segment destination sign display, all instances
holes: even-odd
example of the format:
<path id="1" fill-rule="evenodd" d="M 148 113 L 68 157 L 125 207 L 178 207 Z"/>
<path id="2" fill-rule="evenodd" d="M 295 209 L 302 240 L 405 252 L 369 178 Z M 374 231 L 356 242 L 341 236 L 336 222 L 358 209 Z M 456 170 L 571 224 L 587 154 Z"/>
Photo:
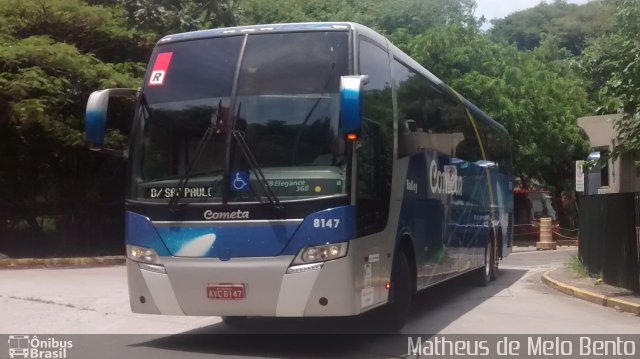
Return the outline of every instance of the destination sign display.
<path id="1" fill-rule="evenodd" d="M 175 187 L 159 187 L 153 188 L 147 188 L 145 192 L 145 197 L 151 199 L 161 199 L 177 197 L 180 192 L 180 189 Z M 207 186 L 203 187 L 184 187 L 184 194 L 179 197 L 186 198 L 207 198 L 214 197 L 214 188 L 211 186 Z"/>
<path id="2" fill-rule="evenodd" d="M 344 180 L 338 179 L 268 179 L 267 183 L 276 196 L 316 196 L 331 195 L 343 193 Z M 221 197 L 222 187 L 214 185 L 215 186 L 188 186 L 184 188 L 184 193 L 180 195 L 180 191 L 179 187 L 169 186 L 162 187 L 158 186 L 146 187 L 144 190 L 145 198 L 150 199 L 168 199 L 176 197 L 180 197 L 186 199 L 195 199 Z M 262 194 L 261 187 L 256 179 L 251 178 L 247 181 L 238 174 L 236 182 L 247 182 L 240 185 L 236 184 L 234 188 L 236 195 L 244 197 L 253 195 L 250 193 Z"/>

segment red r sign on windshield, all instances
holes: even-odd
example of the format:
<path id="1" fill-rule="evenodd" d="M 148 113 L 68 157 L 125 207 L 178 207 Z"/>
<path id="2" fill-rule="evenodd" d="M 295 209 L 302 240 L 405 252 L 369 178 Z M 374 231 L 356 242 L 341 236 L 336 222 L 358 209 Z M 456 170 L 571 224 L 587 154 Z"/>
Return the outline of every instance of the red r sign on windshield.
<path id="1" fill-rule="evenodd" d="M 148 86 L 158 86 L 163 84 L 165 77 L 167 71 L 170 63 L 173 52 L 166 52 L 160 53 L 157 56 L 153 66 L 151 75 L 149 79 Z"/>

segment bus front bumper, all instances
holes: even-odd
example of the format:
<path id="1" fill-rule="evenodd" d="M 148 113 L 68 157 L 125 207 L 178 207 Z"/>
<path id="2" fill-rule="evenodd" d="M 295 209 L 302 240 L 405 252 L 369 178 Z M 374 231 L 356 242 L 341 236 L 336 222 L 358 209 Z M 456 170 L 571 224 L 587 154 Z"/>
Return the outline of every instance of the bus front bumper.
<path id="1" fill-rule="evenodd" d="M 340 316 L 356 315 L 360 313 L 360 298 L 356 289 L 352 260 L 350 256 L 322 263 L 321 268 L 295 273 L 286 273 L 294 256 L 281 256 L 262 258 L 233 258 L 225 262 L 215 258 L 195 258 L 161 257 L 166 273 L 161 273 L 148 270 L 135 261 L 127 260 L 127 267 L 131 308 L 134 313 L 205 316 L 267 316 L 271 317 Z M 245 297 L 241 299 L 209 299 L 207 293 L 207 287 L 219 284 L 243 284 Z"/>

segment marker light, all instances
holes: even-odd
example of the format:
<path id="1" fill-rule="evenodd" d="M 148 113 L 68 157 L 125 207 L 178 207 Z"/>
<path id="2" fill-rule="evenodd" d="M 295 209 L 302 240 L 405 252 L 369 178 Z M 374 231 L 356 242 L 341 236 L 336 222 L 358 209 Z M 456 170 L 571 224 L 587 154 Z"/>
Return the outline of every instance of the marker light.
<path id="1" fill-rule="evenodd" d="M 304 272 L 321 269 L 323 265 L 323 263 L 312 263 L 310 264 L 306 264 L 294 266 L 289 267 L 286 272 L 288 274 L 302 273 Z"/>
<path id="2" fill-rule="evenodd" d="M 138 263 L 138 267 L 143 270 L 149 271 L 162 274 L 166 274 L 166 270 L 164 266 L 162 265 L 155 265 L 143 263 Z"/>
<path id="3" fill-rule="evenodd" d="M 350 141 L 354 141 L 358 139 L 359 138 L 358 134 L 354 133 L 349 133 L 345 135 L 346 140 Z"/>
<path id="4" fill-rule="evenodd" d="M 161 264 L 160 258 L 157 254 L 154 249 L 150 248 L 141 247 L 127 244 L 127 257 L 132 260 L 137 262 L 153 264 Z"/>
<path id="5" fill-rule="evenodd" d="M 302 248 L 292 263 L 294 265 L 301 264 L 322 262 L 339 258 L 346 256 L 348 247 L 348 242 L 344 242 L 340 243 L 326 244 Z"/>

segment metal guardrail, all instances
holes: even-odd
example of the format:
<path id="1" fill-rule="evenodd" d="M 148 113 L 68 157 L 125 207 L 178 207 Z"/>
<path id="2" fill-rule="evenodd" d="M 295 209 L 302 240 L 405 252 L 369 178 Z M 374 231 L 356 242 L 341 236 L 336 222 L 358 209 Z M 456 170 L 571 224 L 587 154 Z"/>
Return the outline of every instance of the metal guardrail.
<path id="1" fill-rule="evenodd" d="M 559 237 L 563 239 L 572 240 L 579 240 L 579 229 L 570 229 L 562 227 L 556 225 L 552 227 L 553 237 Z M 513 226 L 514 228 L 519 227 L 525 227 L 537 229 L 541 226 L 536 222 L 531 223 L 521 224 L 514 224 Z M 514 235 L 514 237 L 530 236 L 534 235 L 539 236 L 539 230 L 531 232 L 520 232 Z M 562 233 L 565 232 L 576 232 L 574 236 L 568 236 Z"/>

